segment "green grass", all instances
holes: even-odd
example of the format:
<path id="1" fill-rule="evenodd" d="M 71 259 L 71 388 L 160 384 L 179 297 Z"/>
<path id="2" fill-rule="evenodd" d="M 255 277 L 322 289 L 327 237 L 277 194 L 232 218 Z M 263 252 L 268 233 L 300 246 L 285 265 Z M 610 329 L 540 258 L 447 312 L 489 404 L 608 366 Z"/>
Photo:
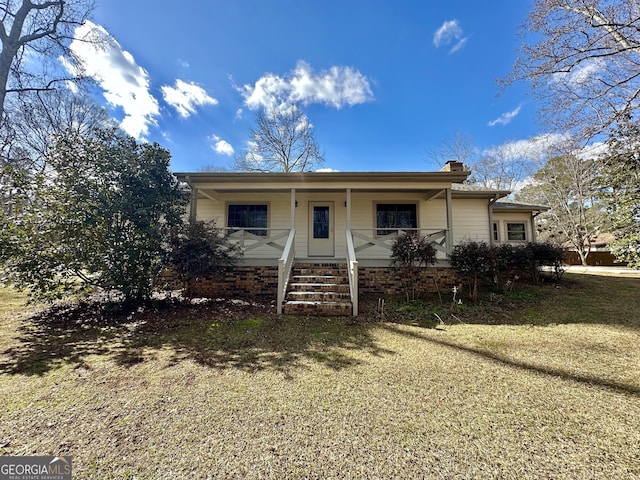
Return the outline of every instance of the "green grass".
<path id="1" fill-rule="evenodd" d="M 277 317 L 261 306 L 218 303 L 190 308 L 149 309 L 116 319 L 95 310 L 82 313 L 67 309 L 28 319 L 15 294 L 2 290 L 0 375 L 0 455 L 72 454 L 76 478 L 590 478 L 640 478 L 640 280 L 566 275 L 564 284 L 483 297 L 479 305 L 464 304 L 454 312 L 464 324 L 448 316 L 446 325 L 432 328 L 433 311 L 449 311 L 435 301 L 419 301 L 406 308 L 388 298 L 386 322 L 365 312 L 360 319 Z"/>
<path id="2" fill-rule="evenodd" d="M 14 314 L 21 311 L 23 306 L 27 300 L 27 296 L 25 293 L 19 292 L 13 289 L 0 287 L 0 318 L 6 314 Z"/>

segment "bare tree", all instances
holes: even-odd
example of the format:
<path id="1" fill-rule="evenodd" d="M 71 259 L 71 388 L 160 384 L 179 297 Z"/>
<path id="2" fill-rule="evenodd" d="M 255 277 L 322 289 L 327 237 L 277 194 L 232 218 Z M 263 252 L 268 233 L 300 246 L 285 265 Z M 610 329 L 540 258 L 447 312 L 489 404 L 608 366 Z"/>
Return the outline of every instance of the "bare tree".
<path id="1" fill-rule="evenodd" d="M 531 158 L 527 153 L 520 148 L 518 144 L 505 143 L 505 144 L 485 150 L 478 158 L 471 163 L 470 167 L 472 172 L 469 178 L 469 183 L 492 189 L 515 191 L 521 185 L 523 181 L 535 171 L 535 160 Z"/>
<path id="2" fill-rule="evenodd" d="M 543 234 L 549 240 L 559 243 L 566 241 L 577 251 L 583 265 L 587 265 L 587 258 L 591 249 L 591 240 L 600 232 L 606 229 L 604 209 L 599 199 L 600 187 L 598 179 L 600 165 L 598 160 L 580 158 L 576 155 L 569 154 L 552 158 L 539 170 L 533 175 L 532 183 L 523 189 L 517 199 L 550 206 L 550 210 L 541 216 L 540 222 L 546 230 Z"/>
<path id="3" fill-rule="evenodd" d="M 259 110 L 256 116 L 256 127 L 251 129 L 248 149 L 236 156 L 234 168 L 241 171 L 266 172 L 277 171 L 287 172 L 304 171 L 311 171 L 324 163 L 324 158 L 315 139 L 313 128 L 306 115 L 297 106 L 293 105 L 286 108 L 274 109 L 266 112 Z"/>
<path id="4" fill-rule="evenodd" d="M 11 213 L 17 195 L 24 193 L 34 175 L 41 173 L 46 169 L 48 156 L 56 138 L 64 136 L 91 137 L 97 129 L 106 129 L 115 127 L 114 123 L 102 106 L 82 93 L 75 93 L 68 89 L 62 88 L 44 92 L 24 92 L 13 98 L 7 100 L 7 121 L 4 128 L 0 131 L 0 203 L 5 214 Z"/>
<path id="5" fill-rule="evenodd" d="M 440 144 L 433 148 L 427 150 L 427 155 L 438 167 L 442 167 L 447 161 L 456 161 L 468 166 L 477 158 L 479 150 L 475 145 L 473 137 L 459 130 L 457 130 L 451 138 L 443 140 Z"/>
<path id="6" fill-rule="evenodd" d="M 49 90 L 55 82 L 64 79 L 59 75 L 60 71 L 51 61 L 56 61 L 60 54 L 70 55 L 68 45 L 75 28 L 86 20 L 93 7 L 92 0 L 0 0 L 0 40 L 2 47 L 0 54 L 0 125 L 4 118 L 6 93 Z M 39 69 L 33 69 L 34 62 L 30 61 L 28 69 L 24 63 L 27 56 L 32 60 L 34 56 L 39 58 Z"/>
<path id="7" fill-rule="evenodd" d="M 541 117 L 556 131 L 573 131 L 585 140 L 607 130 L 639 106 L 640 84 L 640 0 L 536 0 L 523 30 L 524 43 L 511 75 L 501 81 L 505 86 L 519 80 L 529 81 L 534 91 L 542 101 Z"/>
<path id="8" fill-rule="evenodd" d="M 60 88 L 45 92 L 40 91 L 23 93 L 10 101 L 9 115 L 11 119 L 10 138 L 10 144 L 13 150 L 20 149 L 28 158 L 28 169 L 42 169 L 45 165 L 45 159 L 53 142 L 53 137 L 65 135 L 87 136 L 96 129 L 113 127 L 114 123 L 104 108 L 82 92 L 74 92 L 66 88 Z M 8 158 L 16 158 L 15 155 L 8 155 Z"/>

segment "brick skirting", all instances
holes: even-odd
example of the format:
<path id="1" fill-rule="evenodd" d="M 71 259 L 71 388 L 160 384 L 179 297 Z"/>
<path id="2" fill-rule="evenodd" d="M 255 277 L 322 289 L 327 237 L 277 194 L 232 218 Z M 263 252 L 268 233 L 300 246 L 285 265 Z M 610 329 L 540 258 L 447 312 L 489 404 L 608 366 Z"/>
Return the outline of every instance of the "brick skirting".
<path id="1" fill-rule="evenodd" d="M 196 297 L 217 297 L 240 298 L 267 297 L 275 300 L 277 296 L 278 271 L 276 266 L 235 266 L 227 273 L 224 280 L 208 279 L 202 279 L 192 282 L 189 289 L 189 295 Z M 358 271 L 359 279 L 359 293 L 366 294 L 404 295 L 401 277 L 393 267 L 360 267 Z M 420 280 L 416 291 L 417 295 L 450 289 L 457 283 L 455 273 L 452 269 L 443 267 L 426 267 L 420 271 Z M 162 276 L 164 282 L 172 281 L 176 286 L 180 283 L 168 273 Z"/>
<path id="2" fill-rule="evenodd" d="M 359 293 L 364 294 L 402 295 L 405 293 L 401 276 L 396 269 L 389 267 L 361 267 L 358 269 L 359 281 Z M 450 289 L 457 283 L 454 269 L 443 267 L 427 267 L 420 270 L 419 275 L 419 281 L 416 290 L 417 295 L 437 292 L 438 290 L 443 291 Z"/>
<path id="3" fill-rule="evenodd" d="M 187 290 L 187 295 L 193 297 L 226 298 L 237 298 L 248 299 L 258 297 L 269 297 L 275 300 L 277 294 L 278 270 L 276 266 L 235 266 L 228 271 L 222 280 L 211 278 L 205 278 L 192 281 Z M 165 287 L 178 289 L 183 287 L 182 281 L 172 271 L 164 271 L 156 283 Z"/>

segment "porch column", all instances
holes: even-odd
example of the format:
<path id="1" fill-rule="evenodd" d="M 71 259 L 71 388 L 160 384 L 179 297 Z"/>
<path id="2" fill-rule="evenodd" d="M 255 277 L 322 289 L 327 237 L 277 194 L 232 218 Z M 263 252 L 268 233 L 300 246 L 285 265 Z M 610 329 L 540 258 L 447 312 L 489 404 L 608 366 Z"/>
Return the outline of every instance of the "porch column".
<path id="1" fill-rule="evenodd" d="M 349 230 L 351 229 L 351 189 L 347 187 L 346 192 L 346 229 Z"/>
<path id="2" fill-rule="evenodd" d="M 450 255 L 453 249 L 453 224 L 452 207 L 452 203 L 451 188 L 447 188 L 445 191 L 446 213 L 447 231 L 446 237 L 446 241 L 447 249 Z"/>
<path id="3" fill-rule="evenodd" d="M 191 224 L 197 221 L 197 200 L 198 192 L 196 187 L 190 183 L 187 177 L 187 182 L 191 190 L 190 207 L 189 218 Z"/>
<path id="4" fill-rule="evenodd" d="M 295 228 L 295 219 L 296 197 L 296 192 L 295 188 L 292 188 L 291 191 L 290 220 L 290 229 Z"/>
<path id="5" fill-rule="evenodd" d="M 489 232 L 489 245 L 492 246 L 495 244 L 493 225 L 493 206 L 495 202 L 498 199 L 494 198 L 489 200 L 488 206 L 488 210 Z"/>

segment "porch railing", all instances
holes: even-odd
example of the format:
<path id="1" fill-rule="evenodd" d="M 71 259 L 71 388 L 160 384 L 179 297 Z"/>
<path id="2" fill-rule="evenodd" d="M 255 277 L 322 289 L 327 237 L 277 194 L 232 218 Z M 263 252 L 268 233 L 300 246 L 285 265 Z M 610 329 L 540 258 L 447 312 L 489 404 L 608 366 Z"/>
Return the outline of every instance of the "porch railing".
<path id="1" fill-rule="evenodd" d="M 228 239 L 238 244 L 243 254 L 264 247 L 268 247 L 281 252 L 285 250 L 285 243 L 287 238 L 290 233 L 290 229 L 253 228 L 244 229 L 243 228 L 225 228 L 225 233 Z"/>
<path id="2" fill-rule="evenodd" d="M 278 260 L 278 279 L 277 302 L 277 314 L 282 315 L 283 304 L 286 293 L 287 286 L 289 281 L 291 270 L 295 256 L 295 228 L 291 228 L 288 233 L 288 237 L 281 256 Z"/>
<path id="3" fill-rule="evenodd" d="M 348 230 L 346 231 L 347 255 L 347 267 L 350 290 L 350 297 L 353 308 L 353 316 L 358 316 L 358 263 L 356 256 L 353 239 L 352 232 Z"/>
<path id="4" fill-rule="evenodd" d="M 436 250 L 447 255 L 451 253 L 452 246 L 447 244 L 448 230 L 444 229 L 375 229 L 352 229 L 351 232 L 355 247 L 354 249 L 356 254 L 368 249 L 375 247 L 383 250 L 387 256 L 395 240 L 404 233 L 415 233 L 422 237 L 427 238 Z"/>

